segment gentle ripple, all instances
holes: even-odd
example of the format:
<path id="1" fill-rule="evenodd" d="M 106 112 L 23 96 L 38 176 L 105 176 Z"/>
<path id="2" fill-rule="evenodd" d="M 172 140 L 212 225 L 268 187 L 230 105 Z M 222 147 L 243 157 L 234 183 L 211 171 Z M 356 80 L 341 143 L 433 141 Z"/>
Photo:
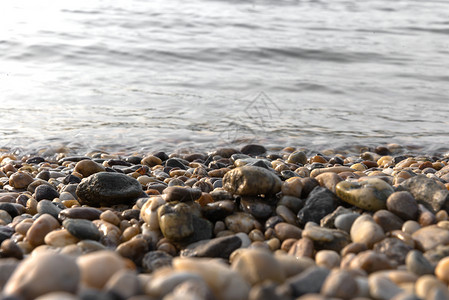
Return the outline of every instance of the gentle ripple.
<path id="1" fill-rule="evenodd" d="M 210 149 L 219 146 L 257 142 L 272 146 L 292 145 L 320 148 L 359 144 L 375 145 L 393 142 L 420 145 L 428 152 L 449 149 L 448 119 L 449 75 L 449 2 L 408 0 L 326 1 L 219 0 L 165 1 L 159 0 L 45 1 L 5 0 L 0 5 L 0 147 L 20 147 L 27 152 L 62 144 L 81 151 L 94 148 L 114 150 L 172 150 L 178 148 Z"/>

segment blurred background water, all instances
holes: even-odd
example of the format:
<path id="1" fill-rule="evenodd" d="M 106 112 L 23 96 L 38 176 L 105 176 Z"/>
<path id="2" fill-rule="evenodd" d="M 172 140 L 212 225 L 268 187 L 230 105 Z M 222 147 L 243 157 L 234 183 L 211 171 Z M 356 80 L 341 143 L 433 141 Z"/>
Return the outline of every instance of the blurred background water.
<path id="1" fill-rule="evenodd" d="M 237 146 L 250 142 L 273 146 L 306 146 L 318 149 L 357 144 L 373 145 L 391 143 L 425 146 L 424 151 L 441 151 L 449 148 L 449 1 L 326 0 L 251 0 L 99 0 L 57 1 L 4 0 L 0 4 L 0 147 L 15 148 L 31 151 L 62 145 L 81 151 L 90 149 L 121 150 L 172 150 L 182 148 L 209 150 L 219 146 Z"/>

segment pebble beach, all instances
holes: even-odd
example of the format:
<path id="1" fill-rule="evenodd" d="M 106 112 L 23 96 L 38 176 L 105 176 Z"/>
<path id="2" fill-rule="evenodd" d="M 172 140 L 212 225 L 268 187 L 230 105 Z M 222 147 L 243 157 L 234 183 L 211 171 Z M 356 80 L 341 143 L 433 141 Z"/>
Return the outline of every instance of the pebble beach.
<path id="1" fill-rule="evenodd" d="M 237 148 L 220 148 L 205 152 L 186 151 L 141 153 L 93 151 L 76 155 L 63 147 L 53 153 L 17 154 L 2 148 L 0 159 L 0 275 L 1 299 L 109 299 L 154 300 L 197 299 L 202 300 L 361 299 L 449 299 L 449 154 L 433 155 L 417 154 L 398 144 L 315 151 L 304 148 L 285 147 L 272 150 L 256 143 Z"/>

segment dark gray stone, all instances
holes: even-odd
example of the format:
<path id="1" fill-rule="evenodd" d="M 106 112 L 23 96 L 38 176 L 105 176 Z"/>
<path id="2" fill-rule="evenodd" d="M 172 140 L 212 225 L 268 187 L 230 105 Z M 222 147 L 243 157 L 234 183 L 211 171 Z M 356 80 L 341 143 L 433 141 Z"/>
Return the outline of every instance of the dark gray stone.
<path id="1" fill-rule="evenodd" d="M 92 175 L 82 180 L 82 181 L 78 186 L 76 190 L 76 195 L 78 196 L 80 204 L 84 205 L 85 204 L 91 206 L 110 206 L 120 204 L 131 204 L 138 198 L 144 194 L 140 183 L 135 178 L 120 173 L 100 172 Z"/>
<path id="2" fill-rule="evenodd" d="M 218 258 L 228 259 L 232 252 L 240 247 L 242 243 L 241 239 L 238 236 L 232 235 L 212 239 L 200 244 L 193 248 L 187 248 L 181 252 L 181 256 L 194 257 L 209 257 L 213 258 L 220 257 Z"/>
<path id="3" fill-rule="evenodd" d="M 170 186 L 166 188 L 165 188 L 163 192 L 164 195 L 165 193 L 165 200 L 168 202 L 173 202 L 177 201 L 182 202 L 194 201 L 201 197 L 202 193 L 200 189 L 186 187 L 174 186 Z"/>
<path id="4" fill-rule="evenodd" d="M 54 187 L 53 187 L 49 185 L 44 184 L 40 185 L 35 189 L 34 196 L 37 201 L 40 201 L 45 199 L 48 200 L 52 201 L 54 198 L 58 198 L 59 196 L 59 194 Z"/>
<path id="5" fill-rule="evenodd" d="M 14 233 L 14 229 L 8 226 L 0 225 L 0 243 L 1 243 L 5 240 L 10 238 L 13 234 Z"/>
<path id="6" fill-rule="evenodd" d="M 322 286 L 330 272 L 330 270 L 326 268 L 322 267 L 311 267 L 302 272 L 297 275 L 290 278 L 283 284 L 288 285 L 291 291 L 294 298 L 299 297 L 306 294 L 313 293 L 319 293 L 322 287 Z"/>
<path id="7" fill-rule="evenodd" d="M 83 219 L 68 219 L 63 222 L 63 226 L 74 236 L 81 240 L 87 239 L 90 240 L 94 240 L 99 241 L 102 235 L 98 229 L 91 221 Z"/>
<path id="8" fill-rule="evenodd" d="M 434 267 L 426 258 L 423 254 L 423 253 L 417 250 L 413 250 L 408 253 L 405 260 L 406 266 L 408 271 L 417 275 L 418 276 L 420 276 L 428 274 L 433 274 L 434 272 Z"/>
<path id="9" fill-rule="evenodd" d="M 240 151 L 242 153 L 248 155 L 254 156 L 261 155 L 267 152 L 267 150 L 264 146 L 255 144 L 249 144 L 244 146 L 243 146 Z"/>
<path id="10" fill-rule="evenodd" d="M 19 212 L 15 205 L 12 203 L 8 203 L 4 202 L 6 203 L 0 203 L 0 210 L 4 210 L 5 211 L 13 218 L 20 214 L 19 213 Z"/>
<path id="11" fill-rule="evenodd" d="M 55 218 L 58 219 L 58 216 L 60 212 L 62 209 L 61 208 L 57 206 L 57 204 L 52 202 L 48 200 L 42 200 L 38 203 L 37 208 L 37 212 L 40 214 L 49 214 Z"/>
<path id="12" fill-rule="evenodd" d="M 333 212 L 337 207 L 339 203 L 339 199 L 331 191 L 326 188 L 322 187 L 316 187 L 309 195 L 306 200 L 304 207 L 297 213 L 298 221 L 303 227 L 307 222 L 311 221 L 319 224 L 321 219 L 327 215 Z"/>
<path id="13" fill-rule="evenodd" d="M 161 267 L 171 266 L 172 264 L 173 257 L 167 253 L 166 252 L 157 250 L 158 251 L 151 251 L 145 254 L 145 255 L 142 260 L 142 266 L 145 271 L 149 273 L 150 273 Z"/>

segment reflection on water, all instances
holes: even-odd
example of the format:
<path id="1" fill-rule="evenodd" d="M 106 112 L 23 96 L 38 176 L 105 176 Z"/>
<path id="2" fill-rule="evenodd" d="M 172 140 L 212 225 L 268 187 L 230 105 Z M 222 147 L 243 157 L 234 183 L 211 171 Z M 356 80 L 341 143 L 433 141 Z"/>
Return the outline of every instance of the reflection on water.
<path id="1" fill-rule="evenodd" d="M 218 1 L 200 0 L 188 1 L 78 1 L 74 2 L 47 0 L 37 3 L 20 0 L 1 2 L 0 7 L 0 146 L 34 150 L 49 145 L 64 144 L 82 150 L 90 148 L 164 150 L 185 147 L 208 150 L 219 145 L 232 145 L 253 142 L 274 146 L 279 145 L 309 146 L 319 148 L 357 144 L 399 143 L 425 145 L 429 151 L 446 147 L 449 143 L 448 124 L 448 85 L 449 23 L 444 12 L 449 11 L 449 3 L 436 1 L 388 1 L 382 0 L 356 1 Z"/>

